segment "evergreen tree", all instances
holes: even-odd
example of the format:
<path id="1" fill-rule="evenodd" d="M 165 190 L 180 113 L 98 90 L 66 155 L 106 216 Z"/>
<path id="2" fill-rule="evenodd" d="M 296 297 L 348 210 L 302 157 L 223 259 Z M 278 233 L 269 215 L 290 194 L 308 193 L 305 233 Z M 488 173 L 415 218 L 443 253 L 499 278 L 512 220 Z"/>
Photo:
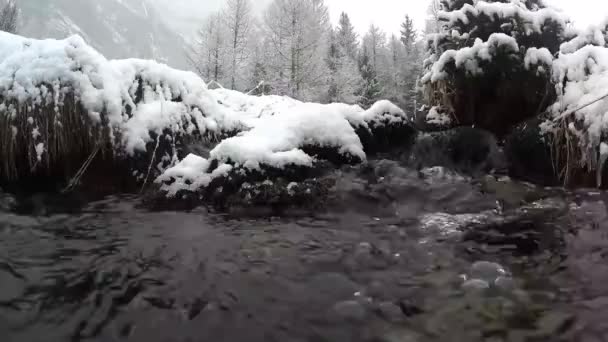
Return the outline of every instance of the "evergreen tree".
<path id="1" fill-rule="evenodd" d="M 358 36 L 353 25 L 352 24 L 348 15 L 343 11 L 340 16 L 340 17 L 336 34 L 336 38 L 337 42 L 340 47 L 351 59 L 355 60 L 357 55 L 358 45 Z"/>
<path id="2" fill-rule="evenodd" d="M 364 45 L 361 55 L 359 68 L 363 82 L 359 92 L 359 103 L 363 108 L 368 108 L 376 102 L 380 97 L 382 90 L 377 78 L 376 72 L 372 64 L 367 48 Z"/>
<path id="3" fill-rule="evenodd" d="M 417 37 L 417 33 L 414 27 L 414 23 L 412 19 L 406 14 L 405 20 L 401 25 L 401 40 L 407 52 L 410 53 L 414 47 Z"/>
<path id="4" fill-rule="evenodd" d="M 438 14 L 445 30 L 430 37 L 428 44 L 428 57 L 425 66 L 426 73 L 421 80 L 424 86 L 425 98 L 435 113 L 439 111 L 453 118 L 455 122 L 465 125 L 476 125 L 499 134 L 505 133 L 509 127 L 537 114 L 554 96 L 554 87 L 550 85 L 550 62 L 537 56 L 551 56 L 557 53 L 565 32 L 565 21 L 558 12 L 543 7 L 541 0 L 512 0 L 508 2 L 493 0 L 475 2 L 468 0 L 441 0 L 443 11 Z"/>
<path id="5" fill-rule="evenodd" d="M 327 84 L 328 84 L 327 97 L 325 101 L 330 103 L 334 102 L 351 103 L 355 103 L 358 99 L 357 92 L 362 82 L 361 77 L 357 68 L 355 61 L 348 56 L 337 39 L 337 31 L 331 30 L 330 34 L 327 61 L 328 71 L 329 69 Z"/>

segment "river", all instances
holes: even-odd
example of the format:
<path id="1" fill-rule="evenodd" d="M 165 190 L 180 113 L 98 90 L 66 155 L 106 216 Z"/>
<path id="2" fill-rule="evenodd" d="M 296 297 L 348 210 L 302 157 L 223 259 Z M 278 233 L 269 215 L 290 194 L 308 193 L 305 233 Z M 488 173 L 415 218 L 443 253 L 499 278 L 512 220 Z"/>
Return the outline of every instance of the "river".
<path id="1" fill-rule="evenodd" d="M 258 211 L 218 212 L 202 207 L 187 211 L 149 211 L 135 196 L 116 196 L 78 206 L 62 205 L 56 197 L 44 197 L 33 205 L 0 211 L 0 339 L 4 342 L 118 341 L 267 341 L 294 342 L 535 341 L 608 341 L 608 216 L 605 193 L 541 188 L 493 176 L 465 177 L 440 168 L 415 171 L 391 161 L 378 160 L 365 167 L 347 168 L 336 172 L 337 182 L 326 205 L 316 211 L 293 211 L 273 216 Z"/>

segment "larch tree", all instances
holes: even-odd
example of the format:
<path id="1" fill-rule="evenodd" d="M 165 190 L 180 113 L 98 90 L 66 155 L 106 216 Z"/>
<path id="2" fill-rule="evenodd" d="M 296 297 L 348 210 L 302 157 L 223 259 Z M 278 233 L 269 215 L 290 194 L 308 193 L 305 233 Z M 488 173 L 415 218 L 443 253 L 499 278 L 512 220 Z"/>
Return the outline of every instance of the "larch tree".
<path id="1" fill-rule="evenodd" d="M 220 84 L 225 83 L 226 77 L 227 62 L 226 53 L 227 48 L 226 31 L 221 13 L 214 13 L 205 18 L 204 23 L 198 32 L 194 43 L 188 54 L 188 59 L 191 65 L 199 74 L 204 79 L 208 82 L 214 81 Z"/>
<path id="2" fill-rule="evenodd" d="M 228 51 L 227 53 L 229 61 L 228 69 L 229 85 L 230 89 L 237 90 L 243 90 L 245 80 L 239 78 L 243 73 L 244 64 L 249 56 L 250 52 L 248 44 L 253 24 L 253 15 L 250 0 L 227 0 L 226 6 L 223 11 L 222 15 L 226 31 L 228 42 Z"/>
<path id="3" fill-rule="evenodd" d="M 9 0 L 0 11 L 0 31 L 12 33 L 17 33 L 19 14 L 19 10 L 15 0 Z"/>
<path id="4" fill-rule="evenodd" d="M 327 71 L 327 65 L 324 61 L 326 53 L 328 39 L 326 38 L 330 28 L 328 11 L 323 0 L 274 0 L 269 6 L 265 13 L 264 18 L 266 37 L 270 42 L 273 55 L 273 62 L 270 66 L 274 69 L 275 77 L 275 83 L 273 87 L 279 94 L 288 95 L 296 99 L 315 100 L 323 96 L 323 85 Z"/>
<path id="5" fill-rule="evenodd" d="M 375 71 L 378 72 L 380 68 L 380 63 L 385 64 L 383 58 L 385 56 L 386 40 L 386 35 L 377 25 L 371 24 L 367 32 L 363 38 L 363 45 L 366 50 L 371 63 Z"/>

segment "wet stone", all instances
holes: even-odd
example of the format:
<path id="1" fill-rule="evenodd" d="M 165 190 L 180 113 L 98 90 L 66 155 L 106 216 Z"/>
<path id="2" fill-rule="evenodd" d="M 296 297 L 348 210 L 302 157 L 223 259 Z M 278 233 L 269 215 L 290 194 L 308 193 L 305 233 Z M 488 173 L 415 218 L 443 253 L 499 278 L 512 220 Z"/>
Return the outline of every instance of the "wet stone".
<path id="1" fill-rule="evenodd" d="M 332 313 L 338 318 L 349 321 L 359 322 L 365 320 L 367 313 L 366 309 L 360 302 L 353 300 L 349 300 L 335 304 L 332 309 Z"/>
<path id="2" fill-rule="evenodd" d="M 499 277 L 506 275 L 507 273 L 503 266 L 497 263 L 490 262 L 484 261 L 480 261 L 473 264 L 470 271 L 469 278 L 480 279 L 484 280 L 488 282 L 493 282 Z"/>

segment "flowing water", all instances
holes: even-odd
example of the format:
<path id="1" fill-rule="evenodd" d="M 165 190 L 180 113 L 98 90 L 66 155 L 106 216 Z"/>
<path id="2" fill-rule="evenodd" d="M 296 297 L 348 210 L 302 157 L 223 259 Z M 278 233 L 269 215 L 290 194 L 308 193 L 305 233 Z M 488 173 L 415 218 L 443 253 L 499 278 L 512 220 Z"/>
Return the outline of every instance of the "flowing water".
<path id="1" fill-rule="evenodd" d="M 404 341 L 608 341 L 608 227 L 605 193 L 570 193 L 557 189 L 544 189 L 490 176 L 472 179 L 437 168 L 418 172 L 388 161 L 375 161 L 372 166 L 335 171 L 337 183 L 326 206 L 314 212 L 293 212 L 274 217 L 236 213 L 217 213 L 202 207 L 188 212 L 149 212 L 133 197 L 112 197 L 77 208 L 52 197 L 36 200 L 34 204 L 0 212 L 0 342 L 105 341 L 329 341 Z"/>

